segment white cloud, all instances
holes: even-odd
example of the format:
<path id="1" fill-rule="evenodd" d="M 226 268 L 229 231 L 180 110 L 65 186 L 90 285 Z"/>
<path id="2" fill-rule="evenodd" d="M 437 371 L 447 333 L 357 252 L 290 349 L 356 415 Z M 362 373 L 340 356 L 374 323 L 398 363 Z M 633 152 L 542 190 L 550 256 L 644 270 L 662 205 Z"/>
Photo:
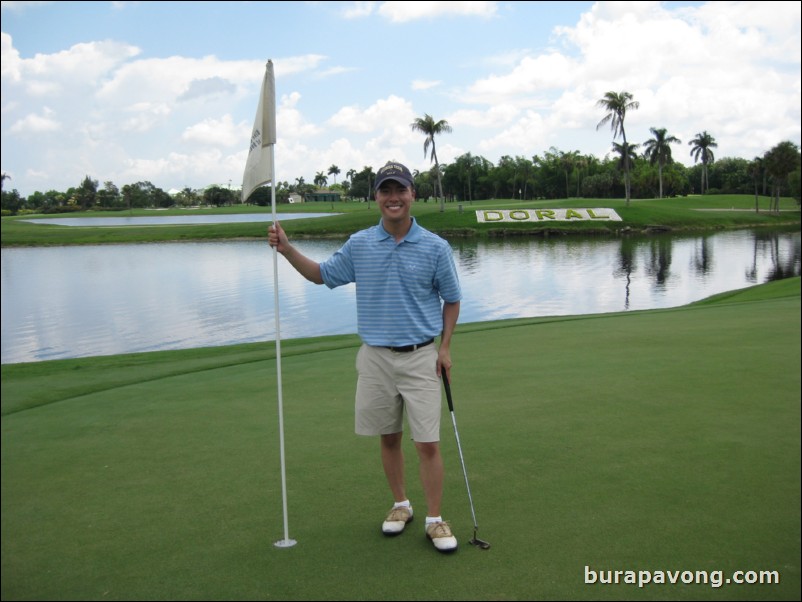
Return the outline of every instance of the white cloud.
<path id="1" fill-rule="evenodd" d="M 301 99 L 301 94 L 294 92 L 290 94 L 282 96 L 277 107 L 277 130 L 282 131 L 282 138 L 291 139 L 305 139 L 314 137 L 320 134 L 322 130 L 317 126 L 307 121 L 297 106 Z M 248 130 L 250 136 L 250 127 Z"/>
<path id="2" fill-rule="evenodd" d="M 482 140 L 479 145 L 480 149 L 485 152 L 506 149 L 502 154 L 508 154 L 527 153 L 531 148 L 542 149 L 552 146 L 548 143 L 548 130 L 541 115 L 533 111 L 529 110 L 513 124 L 493 137 Z"/>
<path id="3" fill-rule="evenodd" d="M 318 77 L 323 78 L 333 77 L 345 73 L 356 71 L 357 69 L 350 67 L 336 66 L 322 71 L 318 75 Z"/>
<path id="4" fill-rule="evenodd" d="M 104 77 L 122 64 L 141 53 L 140 49 L 134 46 L 113 41 L 94 42 L 75 44 L 67 50 L 48 55 L 37 54 L 31 59 L 23 59 L 21 67 L 31 78 L 47 77 L 73 85 L 77 83 L 92 85 L 99 79 Z"/>
<path id="5" fill-rule="evenodd" d="M 541 103 L 540 97 L 545 90 L 561 89 L 574 83 L 578 65 L 570 58 L 555 52 L 535 57 L 530 56 L 524 57 L 508 74 L 489 77 L 478 81 L 469 88 L 468 93 L 472 101 L 481 103 L 494 104 L 500 101 L 513 99 L 516 104 L 528 105 Z"/>
<path id="6" fill-rule="evenodd" d="M 29 114 L 17 121 L 11 126 L 10 131 L 16 133 L 25 134 L 51 132 L 61 130 L 62 124 L 50 116 L 54 113 L 50 109 L 44 108 L 43 115 Z"/>
<path id="7" fill-rule="evenodd" d="M 412 83 L 412 90 L 427 90 L 438 86 L 443 82 L 440 80 L 414 80 Z"/>
<path id="8" fill-rule="evenodd" d="M 124 119 L 120 125 L 120 130 L 131 132 L 147 132 L 160 125 L 165 123 L 171 113 L 170 107 L 164 103 L 139 102 L 126 108 L 126 111 L 135 115 L 128 118 Z"/>
<path id="9" fill-rule="evenodd" d="M 408 0 L 404 1 L 368 2 L 353 2 L 341 12 L 346 19 L 356 19 L 368 17 L 376 13 L 394 23 L 403 23 L 423 19 L 431 19 L 443 16 L 474 16 L 488 18 L 497 14 L 498 2 L 492 1 L 460 1 L 456 0 L 444 1 L 433 1 Z"/>
<path id="10" fill-rule="evenodd" d="M 0 35 L 0 75 L 4 81 L 15 82 L 19 82 L 21 78 L 21 59 L 19 53 L 13 46 L 12 37 L 3 31 Z"/>
<path id="11" fill-rule="evenodd" d="M 380 99 L 366 109 L 363 109 L 357 105 L 343 107 L 328 120 L 327 124 L 347 131 L 360 133 L 373 132 L 387 128 L 389 123 L 390 128 L 395 133 L 399 133 L 399 128 L 403 130 L 402 124 L 410 131 L 409 125 L 414 121 L 416 116 L 410 102 L 397 96 L 392 95 L 385 99 Z"/>
<path id="12" fill-rule="evenodd" d="M 397 24 L 420 19 L 429 19 L 442 16 L 477 16 L 486 18 L 494 16 L 497 11 L 497 2 L 479 1 L 459 1 L 455 0 L 439 1 L 389 1 L 381 3 L 377 12 L 382 16 Z"/>
<path id="13" fill-rule="evenodd" d="M 221 94 L 228 94 L 236 91 L 236 86 L 229 81 L 223 78 L 215 76 L 202 79 L 197 79 L 190 81 L 186 89 L 178 98 L 180 100 L 189 100 L 206 96 Z"/>
<path id="14" fill-rule="evenodd" d="M 227 147 L 242 146 L 242 141 L 247 139 L 250 129 L 245 123 L 235 124 L 231 115 L 227 114 L 220 119 L 206 119 L 199 123 L 189 126 L 182 135 L 182 140 L 208 146 L 223 146 Z"/>
<path id="15" fill-rule="evenodd" d="M 377 2 L 365 1 L 358 1 L 353 2 L 342 11 L 344 18 L 349 19 L 354 19 L 366 17 L 372 14 L 376 6 Z"/>
<path id="16" fill-rule="evenodd" d="M 486 110 L 466 109 L 460 109 L 449 115 L 447 119 L 448 123 L 453 127 L 458 127 L 498 128 L 503 127 L 511 123 L 513 119 L 521 113 L 520 109 L 511 104 L 499 104 L 493 106 Z"/>

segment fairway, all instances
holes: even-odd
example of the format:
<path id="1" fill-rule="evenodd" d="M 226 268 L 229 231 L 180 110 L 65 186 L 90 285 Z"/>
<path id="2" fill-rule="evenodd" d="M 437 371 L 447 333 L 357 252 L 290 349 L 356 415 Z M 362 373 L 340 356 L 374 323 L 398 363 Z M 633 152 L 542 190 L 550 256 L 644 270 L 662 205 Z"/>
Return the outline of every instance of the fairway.
<path id="1" fill-rule="evenodd" d="M 461 545 L 456 555 L 439 555 L 423 537 L 424 504 L 411 441 L 406 441 L 408 491 L 419 516 L 399 538 L 383 538 L 379 526 L 391 503 L 379 461 L 378 441 L 353 435 L 356 336 L 287 341 L 282 358 L 290 536 L 299 543 L 288 550 L 272 546 L 283 534 L 274 346 L 269 344 L 2 366 L 2 600 L 394 600 L 798 600 L 800 599 L 800 279 L 796 277 L 674 309 L 459 325 L 452 344 L 454 405 L 481 537 L 493 545 L 487 552 L 467 545 L 474 529 L 448 410 L 443 402 L 442 444 L 447 474 L 443 509 Z M 780 584 L 585 584 L 587 570 L 720 572 L 725 580 L 738 571 L 777 571 Z"/>

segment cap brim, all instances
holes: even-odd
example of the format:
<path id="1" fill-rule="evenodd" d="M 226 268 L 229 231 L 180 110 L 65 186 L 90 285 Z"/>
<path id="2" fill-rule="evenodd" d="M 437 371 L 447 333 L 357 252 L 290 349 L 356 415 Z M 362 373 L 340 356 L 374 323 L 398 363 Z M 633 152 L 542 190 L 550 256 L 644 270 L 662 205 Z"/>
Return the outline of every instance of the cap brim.
<path id="1" fill-rule="evenodd" d="M 389 176 L 391 177 L 386 177 L 376 182 L 374 186 L 374 190 L 378 190 L 380 186 L 389 181 L 394 181 L 406 187 L 412 186 L 413 182 L 399 177 L 393 176 Z"/>

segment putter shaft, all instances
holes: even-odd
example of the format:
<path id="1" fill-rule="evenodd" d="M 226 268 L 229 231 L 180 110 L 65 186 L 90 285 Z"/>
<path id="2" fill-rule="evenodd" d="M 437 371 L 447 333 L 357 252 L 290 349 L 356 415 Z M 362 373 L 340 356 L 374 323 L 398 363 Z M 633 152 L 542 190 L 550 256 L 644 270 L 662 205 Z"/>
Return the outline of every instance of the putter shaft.
<path id="1" fill-rule="evenodd" d="M 445 390 L 454 430 L 458 453 L 463 473 L 471 511 L 474 527 L 474 536 L 469 543 L 477 546 L 481 549 L 486 550 L 490 548 L 490 543 L 477 539 L 476 535 L 478 528 L 474 506 L 460 440 L 454 411 L 453 402 L 449 380 L 444 369 L 442 373 L 442 378 Z"/>

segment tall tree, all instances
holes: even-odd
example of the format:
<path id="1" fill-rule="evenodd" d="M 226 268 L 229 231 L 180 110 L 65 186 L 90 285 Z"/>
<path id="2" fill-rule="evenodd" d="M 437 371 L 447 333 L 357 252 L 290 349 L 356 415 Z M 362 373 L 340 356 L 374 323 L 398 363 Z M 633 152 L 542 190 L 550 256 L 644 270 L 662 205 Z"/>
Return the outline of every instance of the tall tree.
<path id="1" fill-rule="evenodd" d="M 788 185 L 788 178 L 791 173 L 799 169 L 800 163 L 800 151 L 797 145 L 789 141 L 785 141 L 776 145 L 765 154 L 764 158 L 765 168 L 771 178 L 774 191 L 773 198 L 773 210 L 779 213 L 780 193 L 783 188 Z"/>
<path id="2" fill-rule="evenodd" d="M 327 177 L 322 171 L 317 173 L 313 181 L 315 185 L 322 188 L 327 185 L 328 181 Z"/>
<path id="3" fill-rule="evenodd" d="M 327 173 L 334 176 L 334 181 L 335 185 L 337 183 L 336 178 L 337 175 L 341 173 L 341 172 L 340 168 L 336 165 L 332 164 L 329 168 Z"/>
<path id="4" fill-rule="evenodd" d="M 763 162 L 763 158 L 759 157 L 755 157 L 752 162 L 749 163 L 749 172 L 753 179 L 755 200 L 755 212 L 759 213 L 759 182 L 762 177 L 764 169 Z"/>
<path id="5" fill-rule="evenodd" d="M 570 198 L 569 183 L 569 176 L 575 169 L 578 161 L 579 151 L 564 152 L 560 151 L 560 163 L 564 171 L 565 177 L 565 199 Z"/>
<path id="6" fill-rule="evenodd" d="M 454 162 L 445 169 L 445 176 L 448 182 L 449 176 L 457 185 L 452 187 L 461 191 L 458 195 L 459 200 L 472 201 L 472 182 L 473 178 L 472 169 L 473 157 L 469 152 L 456 158 Z"/>
<path id="7" fill-rule="evenodd" d="M 627 167 L 633 165 L 637 157 L 637 149 L 639 145 L 635 144 L 630 144 L 626 142 L 619 143 L 613 142 L 613 150 L 619 157 L 617 167 L 626 173 Z M 625 186 L 628 185 L 625 178 Z"/>
<path id="8" fill-rule="evenodd" d="M 583 171 L 588 167 L 589 163 L 588 157 L 583 155 L 579 154 L 578 155 L 579 151 L 577 151 L 575 167 L 576 165 L 576 197 L 581 197 L 581 179 Z"/>
<path id="9" fill-rule="evenodd" d="M 79 206 L 84 210 L 90 209 L 95 205 L 98 188 L 98 181 L 92 179 L 87 175 L 77 189 L 76 189 L 74 197 Z"/>
<path id="10" fill-rule="evenodd" d="M 681 140 L 672 135 L 668 136 L 666 128 L 649 128 L 654 137 L 644 143 L 644 152 L 645 158 L 649 160 L 653 166 L 656 162 L 658 166 L 659 186 L 659 198 L 663 199 L 663 167 L 673 162 L 672 154 L 670 145 L 673 143 L 681 143 Z"/>
<path id="11" fill-rule="evenodd" d="M 424 143 L 424 156 L 425 158 L 431 145 L 431 159 L 435 164 L 435 168 L 439 190 L 440 206 L 440 211 L 444 213 L 444 196 L 442 186 L 441 172 L 436 152 L 435 136 L 444 133 L 449 133 L 453 130 L 446 120 L 434 121 L 433 117 L 426 113 L 423 118 L 416 118 L 414 122 L 410 125 L 412 130 L 422 132 L 426 137 Z"/>
<path id="12" fill-rule="evenodd" d="M 349 198 L 353 196 L 353 186 L 354 178 L 357 173 L 356 169 L 350 168 L 346 173 L 347 181 L 347 185 L 346 194 Z"/>
<path id="13" fill-rule="evenodd" d="M 633 100 L 633 95 L 627 91 L 618 92 L 608 91 L 603 98 L 597 101 L 597 106 L 605 109 L 607 113 L 603 119 L 596 125 L 596 130 L 609 123 L 615 140 L 620 134 L 623 140 L 623 145 L 627 147 L 627 141 L 624 122 L 628 110 L 635 110 L 639 108 L 639 102 Z M 630 167 L 629 154 L 625 152 L 624 157 L 625 189 L 626 203 L 629 207 L 630 199 Z"/>
<path id="14" fill-rule="evenodd" d="M 16 215 L 25 203 L 17 190 L 13 189 L 12 191 L 0 191 L 0 209 L 10 212 L 12 214 Z"/>
<path id="15" fill-rule="evenodd" d="M 522 189 L 521 199 L 528 199 L 528 186 L 529 186 L 533 171 L 533 166 L 530 160 L 523 156 L 516 156 L 515 160 L 517 171 L 520 177 L 520 180 L 523 185 L 523 191 Z"/>
<path id="16" fill-rule="evenodd" d="M 2 173 L 0 176 L 0 191 L 2 190 L 4 183 L 6 179 L 11 179 L 11 176 L 6 173 Z"/>
<path id="17" fill-rule="evenodd" d="M 696 163 L 701 159 L 702 165 L 701 194 L 703 194 L 709 189 L 708 166 L 713 163 L 715 158 L 711 148 L 717 148 L 717 144 L 714 137 L 706 131 L 697 134 L 695 138 L 687 143 L 692 147 L 690 153 Z"/>
<path id="18" fill-rule="evenodd" d="M 119 189 L 117 187 L 112 181 L 106 181 L 103 188 L 97 191 L 96 198 L 97 203 L 100 207 L 107 208 L 115 208 L 121 206 L 122 200 Z"/>

